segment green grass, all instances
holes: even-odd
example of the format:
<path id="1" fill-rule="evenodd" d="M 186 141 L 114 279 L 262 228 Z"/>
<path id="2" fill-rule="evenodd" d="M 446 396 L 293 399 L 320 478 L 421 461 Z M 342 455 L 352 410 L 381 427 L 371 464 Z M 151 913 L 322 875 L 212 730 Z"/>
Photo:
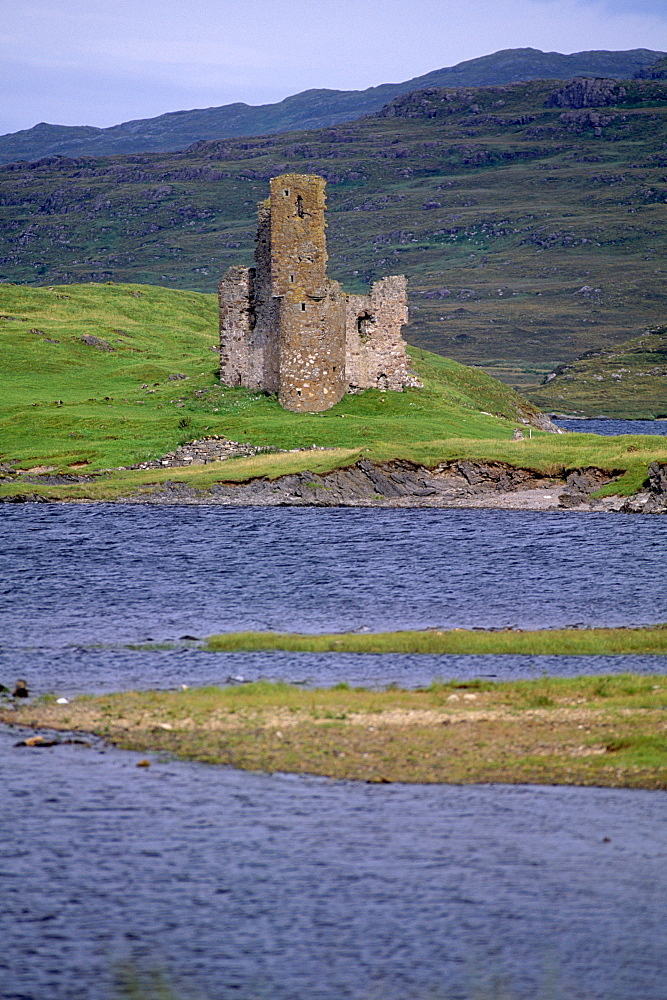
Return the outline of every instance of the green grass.
<path id="1" fill-rule="evenodd" d="M 294 414 L 281 409 L 274 397 L 244 389 L 220 386 L 217 376 L 217 322 L 214 296 L 148 286 L 103 284 L 46 288 L 0 286 L 0 317 L 1 347 L 0 460 L 19 470 L 48 469 L 63 473 L 94 474 L 91 482 L 25 482 L 21 476 L 0 479 L 0 497 L 33 493 L 56 499 L 106 499 L 144 490 L 167 479 L 206 489 L 219 480 L 240 481 L 257 476 L 277 476 L 300 471 L 326 472 L 365 457 L 379 462 L 402 458 L 429 466 L 462 458 L 500 461 L 555 475 L 574 468 L 593 465 L 624 476 L 607 492 L 633 493 L 644 483 L 650 461 L 667 459 L 666 441 L 654 436 L 603 438 L 592 435 L 551 435 L 534 430 L 532 439 L 513 443 L 512 430 L 535 409 L 514 391 L 483 372 L 419 349 L 410 350 L 425 387 L 392 394 L 373 391 L 347 396 L 333 408 L 321 414 Z M 216 435 L 270 449 L 302 449 L 300 454 L 266 454 L 189 468 L 145 470 L 99 474 L 101 470 L 155 460 L 188 440 Z M 94 336 L 114 348 L 109 352 L 81 342 L 83 336 Z M 186 374 L 186 380 L 169 380 L 175 374 Z M 307 453 L 313 445 L 329 450 Z"/>
<path id="2" fill-rule="evenodd" d="M 152 691 L 81 697 L 65 706 L 46 700 L 19 707 L 0 708 L 0 722 L 43 729 L 94 732 L 122 748 L 171 754 L 203 762 L 255 770 L 311 773 L 352 780 L 467 783 L 488 782 L 592 785 L 667 789 L 667 683 L 664 675 L 644 676 L 628 674 L 598 677 L 552 678 L 513 682 L 472 681 L 435 682 L 423 690 L 349 688 L 345 683 L 328 689 L 304 689 L 281 683 L 258 682 L 231 688 L 210 687 L 180 691 Z"/>
<path id="3" fill-rule="evenodd" d="M 663 326 L 648 331 L 624 343 L 587 353 L 572 365 L 562 366 L 548 383 L 529 393 L 529 398 L 543 409 L 571 414 L 644 419 L 667 418 L 667 327 Z"/>
<path id="4" fill-rule="evenodd" d="M 667 654 L 667 625 L 649 628 L 611 629 L 564 629 L 525 631 L 471 631 L 462 629 L 368 633 L 300 634 L 265 632 L 228 633 L 212 636 L 207 640 L 206 649 L 213 651 L 245 651 L 278 649 L 282 650 L 316 652 L 463 654 L 587 655 L 620 654 Z"/>
<path id="5" fill-rule="evenodd" d="M 213 296 L 133 285 L 85 285 L 54 288 L 0 287 L 0 315 L 12 318 L 0 318 L 2 398 L 0 405 L 3 459 L 25 468 L 43 464 L 62 469 L 78 464 L 99 468 L 130 464 L 160 455 L 189 436 L 181 426 L 185 413 L 169 401 L 213 381 L 217 356 L 209 349 L 216 343 L 216 314 Z M 113 350 L 102 350 L 81 342 L 86 335 L 106 342 Z M 169 381 L 169 375 L 187 374 L 189 381 Z M 203 430 L 203 423 L 193 424 L 191 417 L 188 429 Z"/>
<path id="6" fill-rule="evenodd" d="M 442 358 L 420 352 L 416 362 L 428 382 L 424 391 L 385 394 L 375 391 L 348 397 L 327 414 L 294 415 L 281 409 L 274 398 L 244 389 L 221 387 L 217 378 L 217 322 L 214 296 L 136 285 L 86 285 L 44 289 L 0 286 L 0 315 L 13 317 L 0 320 L 2 394 L 1 406 L 3 458 L 26 468 L 39 463 L 64 468 L 80 463 L 95 468 L 132 464 L 159 457 L 183 441 L 215 433 L 261 445 L 287 448 L 330 447 L 357 448 L 380 439 L 398 444 L 457 435 L 464 427 L 467 436 L 482 438 L 508 437 L 507 420 L 516 421 L 521 408 L 528 413 L 534 409 L 517 395 L 489 377 Z M 81 337 L 91 335 L 111 345 L 113 352 L 82 344 Z M 170 381 L 174 374 L 187 374 L 187 380 Z M 488 406 L 494 416 L 478 412 Z"/>

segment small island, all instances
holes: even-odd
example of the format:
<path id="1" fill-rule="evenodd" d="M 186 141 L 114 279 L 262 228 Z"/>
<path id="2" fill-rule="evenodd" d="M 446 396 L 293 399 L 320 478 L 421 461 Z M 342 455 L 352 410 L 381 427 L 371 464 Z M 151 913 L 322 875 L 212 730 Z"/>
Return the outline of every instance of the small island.
<path id="1" fill-rule="evenodd" d="M 481 680 L 437 682 L 422 690 L 368 690 L 341 683 L 330 689 L 304 689 L 282 683 L 258 682 L 235 686 L 80 697 L 66 705 L 47 698 L 24 707 L 0 709 L 0 722 L 49 731 L 20 742 L 33 752 L 54 744 L 53 731 L 92 733 L 121 748 L 151 752 L 244 769 L 315 774 L 340 779 L 371 782 L 562 784 L 667 789 L 667 679 L 663 676 L 623 675 L 540 679 L 499 683 Z"/>

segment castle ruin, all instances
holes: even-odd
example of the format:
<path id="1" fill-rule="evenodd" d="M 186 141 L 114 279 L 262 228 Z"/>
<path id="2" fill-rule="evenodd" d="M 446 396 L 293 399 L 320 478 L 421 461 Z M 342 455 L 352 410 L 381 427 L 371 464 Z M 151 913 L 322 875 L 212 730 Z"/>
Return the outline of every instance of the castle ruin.
<path id="1" fill-rule="evenodd" d="M 370 388 L 399 391 L 405 386 L 422 386 L 411 370 L 400 328 L 408 321 L 406 278 L 402 276 L 385 277 L 372 284 L 369 295 L 346 295 L 338 282 L 328 279 L 325 231 L 325 181 L 317 175 L 285 174 L 270 180 L 270 198 L 260 205 L 254 268 L 230 267 L 219 286 L 220 344 L 220 375 L 222 383 L 276 392 L 280 405 L 293 412 L 319 412 L 334 406 L 346 392 Z"/>

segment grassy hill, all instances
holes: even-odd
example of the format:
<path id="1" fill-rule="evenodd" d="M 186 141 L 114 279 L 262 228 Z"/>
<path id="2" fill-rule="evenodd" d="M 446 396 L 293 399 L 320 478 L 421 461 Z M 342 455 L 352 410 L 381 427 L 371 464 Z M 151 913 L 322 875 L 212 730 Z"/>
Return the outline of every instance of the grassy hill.
<path id="1" fill-rule="evenodd" d="M 623 84 L 604 98 L 613 102 L 597 109 L 552 106 L 563 87 L 545 81 L 479 89 L 431 89 L 396 99 L 381 112 L 354 124 L 286 135 L 199 143 L 183 153 L 47 159 L 38 163 L 0 167 L 0 280 L 44 284 L 115 280 L 211 291 L 228 265 L 251 262 L 257 202 L 266 196 L 269 177 L 286 170 L 317 173 L 328 180 L 330 272 L 352 291 L 385 274 L 404 272 L 409 276 L 412 322 L 406 337 L 414 345 L 481 367 L 516 387 L 537 386 L 546 374 L 589 350 L 606 349 L 666 320 L 667 81 L 640 80 Z"/>
<path id="2" fill-rule="evenodd" d="M 170 478 L 205 487 L 218 480 L 242 480 L 260 475 L 276 476 L 306 469 L 317 472 L 352 463 L 362 456 L 381 461 L 404 457 L 429 466 L 450 458 L 496 459 L 549 473 L 591 464 L 628 472 L 620 489 L 631 492 L 643 483 L 649 461 L 666 455 L 655 438 L 600 439 L 590 435 L 550 435 L 538 431 L 518 449 L 511 439 L 514 428 L 535 410 L 520 395 L 482 372 L 415 348 L 412 359 L 425 387 L 394 394 L 371 391 L 347 396 L 331 410 L 318 414 L 293 414 L 281 409 L 273 396 L 218 384 L 216 297 L 200 293 L 137 285 L 93 284 L 40 288 L 6 286 L 0 288 L 0 439 L 2 443 L 0 497 L 29 491 L 60 498 L 111 497 Z M 156 460 L 182 443 L 216 435 L 268 449 L 302 449 L 296 453 L 270 454 L 191 468 L 136 470 L 99 474 L 104 470 Z M 31 472 L 26 481 L 16 470 Z"/>
<path id="3" fill-rule="evenodd" d="M 0 287 L 2 460 L 32 466 L 107 468 L 153 460 L 191 438 L 217 434 L 261 446 L 286 448 L 333 447 L 358 448 L 379 439 L 399 445 L 458 435 L 465 424 L 466 435 L 475 438 L 506 438 L 508 421 L 514 427 L 521 413 L 535 410 L 512 390 L 487 375 L 418 350 L 417 363 L 431 385 L 424 390 L 388 394 L 375 391 L 349 396 L 325 414 L 292 414 L 280 408 L 272 396 L 242 388 L 220 387 L 218 376 L 216 299 L 213 295 L 136 285 L 92 285 L 44 288 Z"/>
<path id="4" fill-rule="evenodd" d="M 545 384 L 529 394 L 531 400 L 541 407 L 552 411 L 589 416 L 631 417 L 639 419 L 667 418 L 667 327 L 663 326 L 647 331 L 641 335 L 610 348 L 588 352 L 572 364 L 562 366 L 548 376 Z"/>
<path id="5" fill-rule="evenodd" d="M 72 155 L 95 155 L 181 149 L 199 140 L 278 133 L 297 129 L 318 128 L 356 119 L 377 110 L 395 97 L 425 87 L 498 85 L 536 79 L 568 79 L 575 76 L 626 78 L 642 72 L 650 73 L 651 68 L 665 53 L 644 49 L 621 51 L 589 51 L 567 55 L 528 48 L 506 50 L 437 70 L 401 83 L 384 84 L 361 91 L 309 90 L 273 104 L 254 106 L 238 103 L 219 107 L 171 112 L 149 119 L 131 121 L 107 128 L 42 124 L 0 137 L 0 164 L 23 159 L 32 160 L 57 154 Z"/>

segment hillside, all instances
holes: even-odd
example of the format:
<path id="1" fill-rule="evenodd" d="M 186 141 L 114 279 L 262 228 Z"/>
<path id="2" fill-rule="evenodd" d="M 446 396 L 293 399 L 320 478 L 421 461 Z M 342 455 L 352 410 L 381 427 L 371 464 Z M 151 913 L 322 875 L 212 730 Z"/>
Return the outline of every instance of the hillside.
<path id="1" fill-rule="evenodd" d="M 184 441 L 215 434 L 273 448 L 360 447 L 377 438 L 397 445 L 453 435 L 465 421 L 467 434 L 474 438 L 508 437 L 507 420 L 513 428 L 520 416 L 537 411 L 512 390 L 481 373 L 425 353 L 417 359 L 431 383 L 431 390 L 385 394 L 376 391 L 346 397 L 338 406 L 324 414 L 293 414 L 281 409 L 272 397 L 242 388 L 221 387 L 218 380 L 217 317 L 215 296 L 146 286 L 109 284 L 42 288 L 0 288 L 1 379 L 0 424 L 3 462 L 60 469 L 117 467 L 157 459 Z"/>
<path id="2" fill-rule="evenodd" d="M 182 153 L 118 157 L 58 158 L 0 167 L 0 280 L 48 284 L 114 280 L 213 291 L 226 267 L 252 260 L 257 202 L 266 197 L 269 177 L 284 171 L 319 173 L 328 180 L 330 273 L 353 292 L 385 274 L 408 274 L 412 321 L 406 336 L 412 344 L 484 369 L 518 387 L 536 387 L 549 372 L 589 350 L 604 349 L 664 322 L 667 313 L 665 200 L 667 196 L 667 81 L 645 80 L 600 86 L 593 94 L 545 81 L 479 89 L 429 89 L 396 99 L 376 114 L 353 124 L 280 136 L 198 143 Z M 596 99 L 600 107 L 572 107 Z"/>
<path id="3" fill-rule="evenodd" d="M 134 285 L 96 284 L 45 288 L 9 287 L 1 288 L 0 350 L 0 499 L 35 494 L 61 499 L 114 498 L 172 480 L 204 490 L 221 481 L 244 481 L 259 476 L 277 477 L 300 472 L 325 473 L 363 458 L 375 462 L 403 460 L 432 467 L 444 460 L 497 461 L 551 475 L 590 465 L 627 474 L 613 491 L 632 492 L 644 482 L 649 461 L 667 460 L 662 442 L 649 438 L 600 439 L 590 435 L 559 435 L 531 429 L 531 438 L 518 443 L 512 440 L 514 429 L 536 418 L 536 410 L 514 391 L 479 371 L 413 348 L 413 363 L 425 388 L 385 393 L 373 390 L 348 396 L 325 413 L 295 414 L 281 409 L 273 396 L 219 385 L 215 297 L 199 293 Z M 268 453 L 176 469 L 159 460 L 182 444 L 216 437 L 246 444 L 232 450 L 241 455 L 260 448 Z"/>
<path id="4" fill-rule="evenodd" d="M 545 384 L 529 394 L 529 398 L 539 406 L 552 411 L 589 416 L 630 417 L 638 419 L 653 419 L 667 416 L 667 326 L 647 331 L 641 335 L 607 349 L 588 352 L 572 364 L 560 366 L 556 371 L 548 375 Z"/>
<path id="5" fill-rule="evenodd" d="M 651 67 L 665 53 L 643 49 L 624 51 L 590 51 L 566 55 L 526 48 L 506 50 L 437 70 L 401 83 L 380 85 L 361 91 L 309 90 L 273 104 L 254 106 L 238 103 L 213 108 L 176 111 L 153 118 L 130 121 L 107 128 L 88 126 L 66 126 L 41 123 L 32 128 L 0 137 L 0 164 L 22 159 L 33 160 L 52 155 L 98 155 L 181 149 L 199 140 L 278 133 L 298 129 L 318 128 L 356 119 L 379 109 L 393 98 L 425 87 L 498 85 L 537 79 L 568 79 L 575 76 L 628 78 Z"/>

